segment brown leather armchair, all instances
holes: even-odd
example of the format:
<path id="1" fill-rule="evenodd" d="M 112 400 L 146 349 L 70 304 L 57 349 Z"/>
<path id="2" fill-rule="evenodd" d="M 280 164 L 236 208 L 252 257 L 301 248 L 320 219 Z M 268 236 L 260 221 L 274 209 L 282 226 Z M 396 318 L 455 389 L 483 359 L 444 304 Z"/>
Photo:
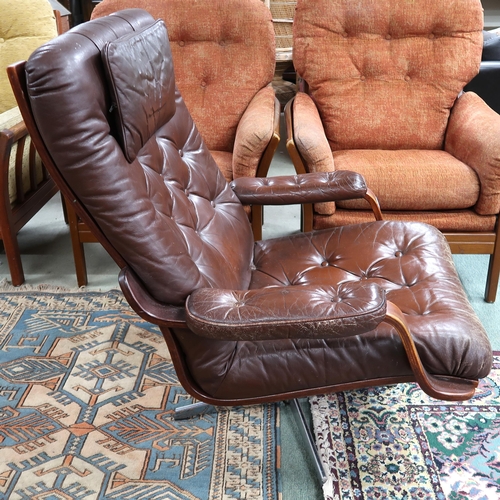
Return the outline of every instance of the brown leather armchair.
<path id="1" fill-rule="evenodd" d="M 294 22 L 294 64 L 304 88 L 287 107 L 288 140 L 287 145 L 298 172 L 352 170 L 361 173 L 378 197 L 385 219 L 427 222 L 444 232 L 453 253 L 481 253 L 491 255 L 484 299 L 494 303 L 500 274 L 500 133 L 500 117 L 472 92 L 460 94 L 464 86 L 478 72 L 482 48 L 482 9 L 478 0 L 418 2 L 397 2 L 389 0 L 349 2 L 342 0 L 298 0 Z M 304 230 L 335 227 L 369 220 L 371 216 L 362 201 L 315 204 L 304 208 Z"/>
<path id="2" fill-rule="evenodd" d="M 367 189 L 362 176 L 348 171 L 268 178 L 241 178 L 227 183 L 198 132 L 176 86 L 165 26 L 141 10 L 125 10 L 112 16 L 80 25 L 33 54 L 27 63 L 8 68 L 25 121 L 57 184 L 121 268 L 120 284 L 128 301 L 140 316 L 160 326 L 182 385 L 195 397 L 209 404 L 234 405 L 268 402 L 350 388 L 415 380 L 432 396 L 458 401 L 472 396 L 478 379 L 487 375 L 493 358 L 486 334 L 463 292 L 445 239 L 438 230 L 421 223 L 379 221 L 255 242 L 242 203 L 301 203 L 364 197 Z"/>

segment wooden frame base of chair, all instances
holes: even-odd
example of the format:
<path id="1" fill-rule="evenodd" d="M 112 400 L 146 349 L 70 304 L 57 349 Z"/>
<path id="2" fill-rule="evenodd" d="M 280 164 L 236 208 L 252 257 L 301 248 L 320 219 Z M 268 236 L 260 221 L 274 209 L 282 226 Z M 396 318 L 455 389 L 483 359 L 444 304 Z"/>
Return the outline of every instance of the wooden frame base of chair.
<path id="1" fill-rule="evenodd" d="M 497 218 L 497 225 L 496 232 L 474 233 L 444 233 L 445 236 L 450 246 L 452 253 L 457 254 L 486 254 L 490 256 L 485 290 L 485 301 L 489 303 L 495 303 L 500 275 L 500 225 Z"/>

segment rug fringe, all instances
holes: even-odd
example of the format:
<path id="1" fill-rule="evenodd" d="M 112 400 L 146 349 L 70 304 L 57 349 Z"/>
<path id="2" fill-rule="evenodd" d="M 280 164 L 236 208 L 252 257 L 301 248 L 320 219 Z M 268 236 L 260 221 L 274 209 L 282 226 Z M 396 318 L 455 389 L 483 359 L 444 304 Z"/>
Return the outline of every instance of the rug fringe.
<path id="1" fill-rule="evenodd" d="M 6 279 L 8 278 L 3 278 L 0 282 L 0 293 L 5 292 L 17 292 L 36 291 L 40 291 L 54 293 L 60 292 L 69 293 L 86 292 L 88 288 L 84 286 L 77 288 L 70 288 L 62 286 L 46 284 L 42 284 L 36 285 L 25 284 L 18 286 L 14 286 Z"/>

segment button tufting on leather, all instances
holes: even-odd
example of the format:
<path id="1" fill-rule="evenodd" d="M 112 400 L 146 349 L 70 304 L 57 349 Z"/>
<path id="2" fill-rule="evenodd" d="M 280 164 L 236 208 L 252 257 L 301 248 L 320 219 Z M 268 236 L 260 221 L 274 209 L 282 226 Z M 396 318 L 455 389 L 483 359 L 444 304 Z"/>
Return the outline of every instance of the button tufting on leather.
<path id="1" fill-rule="evenodd" d="M 392 38 L 390 34 L 386 34 L 385 39 L 387 40 L 391 40 Z"/>
<path id="2" fill-rule="evenodd" d="M 321 265 L 323 267 L 327 267 L 329 264 L 326 260 L 322 262 Z"/>
<path id="3" fill-rule="evenodd" d="M 401 257 L 403 254 L 403 252 L 401 251 L 396 251 L 395 254 L 396 257 Z"/>
<path id="4" fill-rule="evenodd" d="M 404 78 L 404 80 L 408 82 L 409 80 L 410 82 L 410 78 L 411 79 L 409 75 L 406 75 Z"/>
<path id="5" fill-rule="evenodd" d="M 366 77 L 362 75 L 361 77 L 360 75 L 360 80 L 363 81 L 367 80 L 366 79 Z"/>
<path id="6" fill-rule="evenodd" d="M 178 151 L 178 152 L 181 157 L 183 157 L 183 152 L 180 148 Z"/>
<path id="7" fill-rule="evenodd" d="M 182 40 L 178 42 L 178 45 L 182 47 L 185 46 L 185 42 Z"/>
<path id="8" fill-rule="evenodd" d="M 205 88 L 207 85 L 206 81 L 202 81 L 200 84 L 202 88 Z"/>

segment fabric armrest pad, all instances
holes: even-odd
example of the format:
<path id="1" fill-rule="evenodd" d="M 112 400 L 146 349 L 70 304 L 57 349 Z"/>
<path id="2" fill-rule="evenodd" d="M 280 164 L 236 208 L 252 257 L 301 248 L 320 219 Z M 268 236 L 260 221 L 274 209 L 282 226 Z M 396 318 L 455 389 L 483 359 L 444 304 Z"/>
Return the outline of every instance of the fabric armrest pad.
<path id="1" fill-rule="evenodd" d="M 195 333 L 201 336 L 222 340 L 265 340 L 294 338 L 301 339 L 335 338 L 358 335 L 373 330 L 384 320 L 386 313 L 386 303 L 385 292 L 374 283 L 346 283 L 337 287 L 331 286 L 308 286 L 270 287 L 261 289 L 242 291 L 205 288 L 194 291 L 186 302 L 186 319 L 188 327 Z"/>

